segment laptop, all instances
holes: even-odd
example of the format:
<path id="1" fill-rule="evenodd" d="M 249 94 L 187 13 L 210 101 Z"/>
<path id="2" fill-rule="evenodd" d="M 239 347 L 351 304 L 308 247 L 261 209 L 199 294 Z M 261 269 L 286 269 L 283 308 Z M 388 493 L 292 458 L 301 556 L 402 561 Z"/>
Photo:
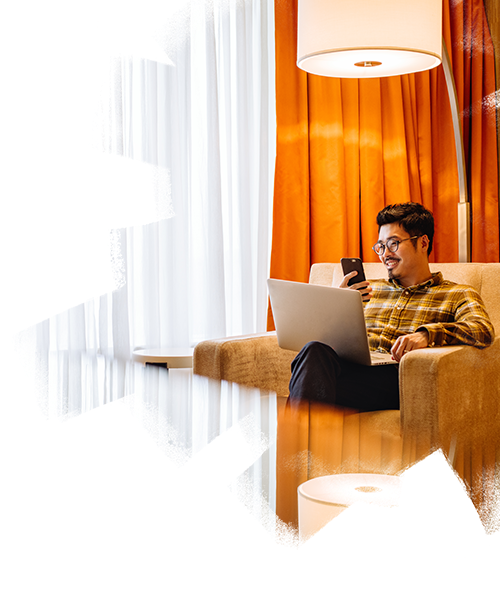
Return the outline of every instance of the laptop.
<path id="1" fill-rule="evenodd" d="M 398 364 L 388 353 L 378 352 L 370 352 L 364 316 L 363 304 L 360 293 L 355 290 L 273 279 L 268 279 L 268 286 L 279 347 L 286 349 L 298 351 L 309 341 L 319 341 L 331 346 L 342 359 L 368 366 L 376 366 L 384 364 Z"/>

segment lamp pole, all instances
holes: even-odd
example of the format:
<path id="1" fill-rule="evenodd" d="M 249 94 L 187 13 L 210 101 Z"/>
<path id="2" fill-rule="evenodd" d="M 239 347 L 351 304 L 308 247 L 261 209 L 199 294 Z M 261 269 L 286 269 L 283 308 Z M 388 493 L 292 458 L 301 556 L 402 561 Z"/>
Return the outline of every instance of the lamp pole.
<path id="1" fill-rule="evenodd" d="M 449 56 L 444 40 L 443 39 L 442 60 L 451 110 L 454 133 L 459 185 L 458 222 L 459 262 L 470 262 L 471 256 L 471 238 L 470 215 L 470 205 L 468 201 L 465 161 L 463 141 L 459 110 L 458 99 Z"/>

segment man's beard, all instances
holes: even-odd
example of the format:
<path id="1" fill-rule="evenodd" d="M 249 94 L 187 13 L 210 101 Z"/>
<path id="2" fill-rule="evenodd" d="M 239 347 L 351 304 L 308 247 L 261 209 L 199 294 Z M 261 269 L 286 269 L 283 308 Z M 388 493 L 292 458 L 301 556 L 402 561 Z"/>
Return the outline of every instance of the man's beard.
<path id="1" fill-rule="evenodd" d="M 394 277 L 393 274 L 393 269 L 395 268 L 399 265 L 399 261 L 396 261 L 396 263 L 394 266 L 390 267 L 389 267 L 385 264 L 386 267 L 388 271 L 388 278 L 391 279 Z"/>

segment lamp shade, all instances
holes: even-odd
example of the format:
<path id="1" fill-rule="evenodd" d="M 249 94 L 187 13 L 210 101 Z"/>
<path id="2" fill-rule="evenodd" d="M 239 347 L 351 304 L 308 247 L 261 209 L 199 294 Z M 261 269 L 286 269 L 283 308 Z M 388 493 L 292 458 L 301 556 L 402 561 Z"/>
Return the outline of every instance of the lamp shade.
<path id="1" fill-rule="evenodd" d="M 338 474 L 319 477 L 304 482 L 298 488 L 298 503 L 299 537 L 301 541 L 305 541 L 345 510 L 357 502 L 363 502 L 382 507 L 391 508 L 399 505 L 401 481 L 399 477 L 377 474 L 356 473 L 352 474 Z"/>
<path id="2" fill-rule="evenodd" d="M 428 70 L 441 64 L 442 46 L 442 0 L 298 0 L 298 53 L 297 66 L 310 73 L 325 76 L 355 78 L 383 77 Z"/>

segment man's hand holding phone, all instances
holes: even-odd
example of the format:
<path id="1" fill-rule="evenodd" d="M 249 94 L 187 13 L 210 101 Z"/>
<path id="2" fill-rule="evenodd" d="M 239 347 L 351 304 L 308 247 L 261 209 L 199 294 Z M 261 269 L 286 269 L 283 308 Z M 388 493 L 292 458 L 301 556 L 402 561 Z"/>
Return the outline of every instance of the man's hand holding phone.
<path id="1" fill-rule="evenodd" d="M 344 277 L 339 286 L 341 288 L 349 288 L 358 290 L 362 295 L 363 302 L 366 302 L 370 300 L 372 296 L 372 289 L 365 276 L 362 261 L 358 258 L 342 258 L 341 261 Z"/>
<path id="2" fill-rule="evenodd" d="M 349 284 L 349 281 L 358 275 L 357 271 L 354 271 L 345 275 L 338 288 L 346 288 L 355 289 L 361 292 L 363 301 L 365 302 L 371 299 L 372 295 L 372 289 L 368 281 L 358 282 L 360 283 Z"/>

